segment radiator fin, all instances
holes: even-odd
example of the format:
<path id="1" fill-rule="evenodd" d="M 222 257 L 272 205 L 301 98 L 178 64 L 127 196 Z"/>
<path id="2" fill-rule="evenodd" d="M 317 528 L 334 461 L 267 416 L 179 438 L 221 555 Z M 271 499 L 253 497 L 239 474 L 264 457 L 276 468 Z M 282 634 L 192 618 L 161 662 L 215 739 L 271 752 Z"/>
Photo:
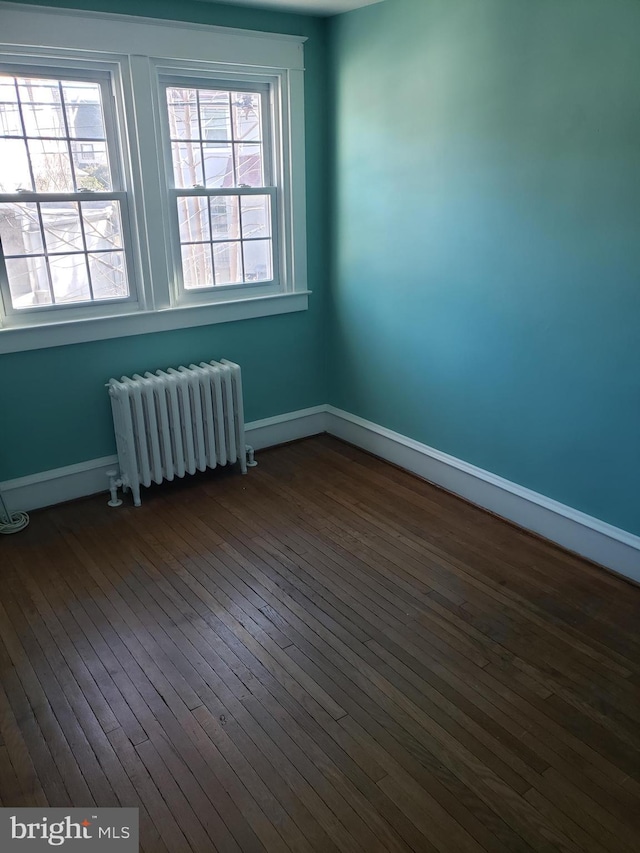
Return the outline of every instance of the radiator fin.
<path id="1" fill-rule="evenodd" d="M 132 490 L 135 506 L 140 506 L 140 487 L 180 477 L 210 468 L 240 461 L 242 472 L 246 473 L 246 455 L 241 368 L 227 359 L 173 368 L 109 380 L 109 386 L 121 479 L 124 487 Z"/>

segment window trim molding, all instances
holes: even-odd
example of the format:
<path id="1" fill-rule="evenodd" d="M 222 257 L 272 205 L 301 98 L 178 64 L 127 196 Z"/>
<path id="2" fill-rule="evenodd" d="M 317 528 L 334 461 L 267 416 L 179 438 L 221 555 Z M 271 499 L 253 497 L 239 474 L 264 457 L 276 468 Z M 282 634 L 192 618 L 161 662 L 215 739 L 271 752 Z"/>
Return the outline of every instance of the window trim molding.
<path id="1" fill-rule="evenodd" d="M 90 80 L 100 85 L 102 97 L 102 108 L 106 131 L 106 143 L 113 186 L 111 190 L 86 194 L 75 192 L 40 193 L 36 190 L 0 193 L 3 203 L 45 203 L 59 201 L 86 202 L 113 199 L 119 201 L 122 230 L 122 238 L 129 288 L 129 297 L 64 304 L 47 305 L 16 309 L 13 305 L 4 266 L 4 257 L 0 259 L 0 333 L 6 328 L 23 328 L 32 325 L 46 325 L 55 320 L 43 319 L 52 312 L 60 312 L 60 319 L 71 320 L 86 316 L 96 317 L 145 309 L 145 297 L 141 274 L 139 244 L 134 228 L 133 194 L 131 190 L 133 182 L 129 153 L 122 144 L 123 138 L 118 117 L 124 115 L 123 95 L 118 84 L 123 74 L 123 67 L 126 57 L 96 54 L 81 60 L 53 53 L 51 47 L 46 55 L 39 50 L 7 46 L 0 43 L 0 70 L 20 76 L 41 73 L 43 77 Z"/>
<path id="2" fill-rule="evenodd" d="M 192 289 L 185 288 L 178 220 L 177 198 L 181 196 L 268 195 L 271 200 L 271 244 L 273 277 L 267 281 L 277 293 L 295 292 L 294 282 L 288 279 L 285 260 L 288 242 L 293 239 L 293 215 L 284 202 L 289 175 L 282 172 L 280 163 L 276 162 L 280 139 L 284 143 L 280 104 L 282 86 L 282 72 L 256 74 L 250 67 L 232 72 L 207 68 L 186 71 L 181 74 L 174 64 L 156 61 L 155 68 L 158 82 L 157 127 L 158 158 L 163 158 L 165 165 L 165 180 L 164 191 L 167 197 L 173 291 L 172 296 L 175 305 L 202 304 L 203 294 L 207 302 L 226 301 L 232 287 L 238 290 L 239 299 L 242 287 L 248 295 L 252 285 L 245 282 Z M 176 186 L 174 177 L 166 95 L 166 89 L 175 85 L 201 89 L 210 86 L 214 89 L 217 84 L 225 88 L 259 92 L 264 101 L 261 134 L 265 167 L 265 182 L 263 186 L 250 187 L 190 188 Z"/>
<path id="3" fill-rule="evenodd" d="M 306 235 L 303 45 L 307 37 L 295 36 L 144 17 L 24 5 L 0 0 L 2 23 L 0 51 L 44 64 L 47 57 L 119 64 L 121 73 L 130 75 L 133 84 L 120 93 L 124 129 L 144 125 L 144 130 L 132 137 L 122 153 L 126 170 L 132 160 L 131 205 L 138 224 L 133 261 L 138 282 L 138 306 L 129 313 L 105 312 L 93 316 L 69 317 L 22 325 L 0 324 L 0 354 L 4 353 L 239 320 L 304 310 L 308 307 Z M 283 211 L 287 210 L 288 239 L 281 240 L 281 274 L 286 285 L 275 293 L 273 287 L 252 287 L 240 295 L 237 289 L 220 288 L 214 299 L 196 304 L 176 304 L 171 271 L 172 265 L 166 192 L 163 188 L 164 163 L 145 161 L 144 152 L 150 149 L 150 136 L 156 126 L 156 104 L 136 101 L 136 77 L 158 97 L 159 76 L 180 68 L 195 76 L 199 67 L 205 74 L 215 64 L 217 73 L 232 79 L 239 73 L 280 80 L 277 97 L 287 105 L 275 104 L 276 118 L 280 121 L 282 150 L 273 152 L 281 161 L 275 169 L 286 177 L 280 190 Z"/>
<path id="4" fill-rule="evenodd" d="M 42 45 L 59 47 L 90 53 L 94 51 L 86 45 L 99 34 L 100 52 L 135 55 L 143 49 L 146 55 L 188 61 L 210 61 L 214 54 L 217 62 L 233 65 L 245 63 L 238 55 L 248 56 L 250 65 L 266 68 L 304 69 L 302 45 L 309 39 L 304 36 L 232 28 L 192 22 L 113 13 L 58 8 L 1 1 L 0 8 L 2 15 L 2 44 L 15 46 Z"/>
<path id="5" fill-rule="evenodd" d="M 151 311 L 139 311 L 118 316 L 96 317 L 33 326 L 3 328 L 0 332 L 0 355 L 9 353 L 154 333 L 277 315 L 307 310 L 310 291 L 298 291 L 294 293 L 278 293 L 255 295 L 239 300 L 231 300 L 203 305 L 187 306 Z"/>

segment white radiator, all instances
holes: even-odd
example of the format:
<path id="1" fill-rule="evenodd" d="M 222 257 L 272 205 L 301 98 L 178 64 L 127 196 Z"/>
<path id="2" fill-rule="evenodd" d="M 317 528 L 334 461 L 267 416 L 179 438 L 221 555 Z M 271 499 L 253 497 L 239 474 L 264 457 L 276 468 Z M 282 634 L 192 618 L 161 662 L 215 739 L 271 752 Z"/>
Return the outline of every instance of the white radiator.
<path id="1" fill-rule="evenodd" d="M 180 477 L 220 465 L 240 462 L 243 474 L 253 463 L 253 450 L 245 445 L 241 368 L 236 364 L 225 359 L 162 371 L 109 380 L 108 387 L 111 401 L 120 472 L 109 472 L 112 507 L 119 505 L 116 488 L 131 489 L 135 506 L 141 506 L 140 487 Z"/>

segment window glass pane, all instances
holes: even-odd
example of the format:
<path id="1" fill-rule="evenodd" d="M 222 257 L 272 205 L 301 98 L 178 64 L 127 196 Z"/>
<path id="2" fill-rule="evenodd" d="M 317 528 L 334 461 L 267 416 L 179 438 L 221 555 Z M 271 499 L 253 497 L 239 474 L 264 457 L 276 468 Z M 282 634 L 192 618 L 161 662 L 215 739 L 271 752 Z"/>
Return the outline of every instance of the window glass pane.
<path id="1" fill-rule="evenodd" d="M 242 233 L 242 238 L 250 238 L 267 237 L 271 236 L 270 204 L 270 200 L 269 196 L 255 196 L 243 196 L 241 199 Z"/>
<path id="2" fill-rule="evenodd" d="M 104 192 L 112 190 L 112 184 L 106 145 L 104 142 L 72 142 L 71 146 L 77 186 L 78 189 L 85 189 L 97 192 Z"/>
<path id="3" fill-rule="evenodd" d="M 27 258 L 5 260 L 12 304 L 15 309 L 27 308 L 52 303 L 45 258 L 41 255 Z"/>
<path id="4" fill-rule="evenodd" d="M 262 133 L 261 126 L 261 96 L 256 93 L 200 88 L 166 87 L 170 138 L 174 140 L 207 141 L 260 141 Z"/>
<path id="5" fill-rule="evenodd" d="M 23 105 L 38 104 L 59 105 L 61 102 L 59 85 L 57 80 L 51 79 L 32 77 L 16 77 L 20 101 Z"/>
<path id="6" fill-rule="evenodd" d="M 14 77 L 4 74 L 0 74 L 0 103 L 4 103 L 8 104 L 10 103 L 17 104 L 18 98 Z"/>
<path id="7" fill-rule="evenodd" d="M 211 212 L 211 228 L 213 240 L 227 240 L 239 237 L 239 223 L 238 200 L 238 196 L 214 196 L 210 198 Z"/>
<path id="8" fill-rule="evenodd" d="M 119 202 L 112 200 L 107 201 L 82 202 L 81 207 L 87 250 L 91 251 L 122 248 L 122 231 Z"/>
<path id="9" fill-rule="evenodd" d="M 254 93 L 234 92 L 232 96 L 233 132 L 234 140 L 260 140 L 261 136 L 260 96 Z"/>
<path id="10" fill-rule="evenodd" d="M 225 91 L 199 90 L 199 99 L 202 134 L 202 138 L 206 140 L 231 140 L 231 121 L 229 97 L 229 93 Z"/>
<path id="11" fill-rule="evenodd" d="M 63 141 L 29 139 L 27 143 L 31 159 L 36 192 L 74 192 L 75 188 L 73 184 L 70 159 L 67 143 Z"/>
<path id="12" fill-rule="evenodd" d="M 106 138 L 100 86 L 96 83 L 84 81 L 62 81 L 62 89 L 70 138 L 102 139 Z"/>
<path id="13" fill-rule="evenodd" d="M 182 256 L 183 282 L 186 290 L 195 289 L 201 287 L 209 287 L 213 285 L 213 274 L 211 258 L 211 248 L 209 243 L 186 245 L 181 246 Z"/>
<path id="14" fill-rule="evenodd" d="M 65 137 L 64 120 L 61 104 L 60 88 L 56 80 L 32 78 L 16 78 L 19 96 L 22 108 L 26 136 L 37 137 L 49 136 L 60 137 Z"/>
<path id="15" fill-rule="evenodd" d="M 234 242 L 230 243 L 217 243 L 213 244 L 213 250 L 215 273 L 215 283 L 218 285 L 236 283 L 241 283 L 243 278 L 242 255 L 239 242 Z"/>
<path id="16" fill-rule="evenodd" d="M 273 277 L 271 255 L 271 240 L 256 240 L 242 243 L 243 249 L 245 269 L 245 281 L 260 281 L 271 280 Z"/>
<path id="17" fill-rule="evenodd" d="M 168 87 L 166 91 L 175 183 L 175 187 L 191 187 L 203 184 L 208 188 L 264 185 L 264 158 L 261 140 L 261 94 L 216 89 Z"/>
<path id="18" fill-rule="evenodd" d="M 7 103 L 0 102 L 0 135 L 23 135 L 22 127 L 19 110 L 17 104 Z M 0 92 L 0 98 L 3 96 Z"/>
<path id="19" fill-rule="evenodd" d="M 191 188 L 198 185 L 200 186 L 204 185 L 204 181 L 202 171 L 202 157 L 200 143 L 174 142 L 171 144 L 173 161 L 175 186 L 179 188 Z"/>
<path id="20" fill-rule="evenodd" d="M 169 122 L 170 139 L 187 140 L 200 140 L 200 134 L 196 91 L 192 89 L 169 87 L 167 91 L 167 101 Z"/>
<path id="21" fill-rule="evenodd" d="M 17 309 L 41 305 L 64 304 L 129 297 L 129 289 L 124 251 L 120 200 L 93 200 L 90 195 L 76 201 L 50 201 L 0 203 L 0 234 L 13 308 Z M 112 192 L 113 184 L 108 155 L 101 85 L 95 82 L 22 77 L 16 78 L 5 75 L 0 78 L 0 130 L 14 135 L 22 129 L 17 111 L 19 106 L 23 110 L 26 139 L 0 138 L 0 192 L 13 192 L 23 189 L 39 193 L 75 193 L 79 191 Z"/>
<path id="22" fill-rule="evenodd" d="M 0 192 L 12 193 L 19 189 L 33 190 L 29 169 L 26 145 L 22 139 L 0 139 Z"/>
<path id="23" fill-rule="evenodd" d="M 30 137 L 66 137 L 63 111 L 60 103 L 45 103 L 41 104 L 22 104 L 22 111 L 26 135 Z"/>
<path id="24" fill-rule="evenodd" d="M 206 186 L 210 188 L 232 187 L 235 185 L 232 154 L 232 145 L 225 143 L 220 144 L 204 143 L 204 166 L 205 170 Z"/>
<path id="25" fill-rule="evenodd" d="M 50 256 L 49 263 L 54 294 L 56 303 L 70 303 L 90 300 L 91 296 L 85 254 L 75 254 L 73 255 L 60 255 Z"/>
<path id="26" fill-rule="evenodd" d="M 17 203 L 2 203 L 0 207 L 0 237 L 5 256 L 33 254 L 43 254 L 44 252 L 36 203 L 21 204 Z"/>
<path id="27" fill-rule="evenodd" d="M 18 187 L 37 192 L 75 192 L 77 188 L 108 192 L 113 186 L 106 144 L 106 131 L 102 105 L 102 90 L 98 83 L 87 81 L 60 81 L 53 79 L 4 77 L 0 77 L 0 134 L 17 135 L 22 133 L 16 92 L 19 93 L 27 143 L 16 140 L 0 139 L 0 191 L 14 192 Z M 29 158 L 35 183 L 33 187 L 29 170 Z"/>
<path id="28" fill-rule="evenodd" d="M 88 255 L 92 286 L 95 299 L 105 299 L 124 298 L 129 295 L 129 289 L 127 279 L 124 253 L 120 251 L 105 252 Z"/>
<path id="29" fill-rule="evenodd" d="M 178 197 L 178 217 L 181 242 L 197 242 L 208 241 L 210 238 L 208 206 L 206 197 Z"/>
<path id="30" fill-rule="evenodd" d="M 46 245 L 48 253 L 61 253 L 73 251 L 83 251 L 84 247 L 82 237 L 77 203 L 71 202 L 49 202 L 41 204 L 41 212 L 44 228 Z"/>
<path id="31" fill-rule="evenodd" d="M 183 88 L 172 86 L 166 89 L 176 186 L 186 188 L 203 183 L 207 189 L 231 189 L 235 187 L 264 187 L 266 166 L 262 136 L 262 93 L 210 88 Z M 210 285 L 210 254 L 213 258 L 213 277 L 216 285 L 238 284 L 248 281 L 270 281 L 273 277 L 271 210 L 270 195 L 246 196 L 239 191 L 234 195 L 215 195 L 195 198 L 177 197 L 178 219 L 183 265 L 184 287 L 188 289 Z M 187 245 L 202 242 L 200 247 Z M 193 162 L 186 164 L 188 154 Z"/>
<path id="32" fill-rule="evenodd" d="M 236 165 L 237 186 L 244 186 L 259 187 L 264 185 L 262 149 L 261 145 L 245 144 L 237 144 L 233 146 Z"/>

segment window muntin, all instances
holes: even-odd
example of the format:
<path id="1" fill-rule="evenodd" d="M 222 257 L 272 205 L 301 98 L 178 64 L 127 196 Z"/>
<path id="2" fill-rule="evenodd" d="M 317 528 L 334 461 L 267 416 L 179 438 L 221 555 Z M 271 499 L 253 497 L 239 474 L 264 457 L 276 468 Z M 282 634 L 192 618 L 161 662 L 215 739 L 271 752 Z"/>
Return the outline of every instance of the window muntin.
<path id="1" fill-rule="evenodd" d="M 184 288 L 192 289 L 214 285 L 271 281 L 273 277 L 271 226 L 271 199 L 269 195 L 247 195 L 177 196 L 178 219 Z"/>
<path id="2" fill-rule="evenodd" d="M 224 89 L 168 85 L 166 89 L 167 111 L 173 167 L 174 187 L 189 188 L 197 185 L 209 188 L 230 187 L 265 186 L 265 155 L 262 93 Z"/>
<path id="3" fill-rule="evenodd" d="M 107 145 L 107 136 L 103 108 L 102 86 L 96 81 L 59 79 L 33 76 L 14 76 L 0 71 L 0 192 L 10 193 L 22 190 L 67 193 L 83 189 L 105 191 L 113 190 Z"/>
<path id="4" fill-rule="evenodd" d="M 225 285 L 242 285 L 274 281 L 275 187 L 271 186 L 273 172 L 268 129 L 268 90 L 239 89 L 216 85 L 188 84 L 180 85 L 168 83 L 166 89 L 168 138 L 171 155 L 172 194 L 175 198 L 181 278 L 185 292 Z"/>
<path id="5" fill-rule="evenodd" d="M 90 77 L 35 70 L 29 71 L 0 70 L 0 285 L 7 314 L 124 300 L 132 298 L 125 254 L 123 221 L 126 203 L 117 167 L 115 125 L 112 115 L 107 115 L 112 97 L 107 73 Z"/>
<path id="6" fill-rule="evenodd" d="M 123 247 L 120 205 L 117 200 L 108 199 L 103 201 L 0 202 L 0 234 L 12 306 L 16 309 L 47 305 L 66 305 L 82 302 L 127 298 L 129 293 Z"/>

